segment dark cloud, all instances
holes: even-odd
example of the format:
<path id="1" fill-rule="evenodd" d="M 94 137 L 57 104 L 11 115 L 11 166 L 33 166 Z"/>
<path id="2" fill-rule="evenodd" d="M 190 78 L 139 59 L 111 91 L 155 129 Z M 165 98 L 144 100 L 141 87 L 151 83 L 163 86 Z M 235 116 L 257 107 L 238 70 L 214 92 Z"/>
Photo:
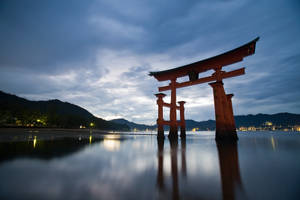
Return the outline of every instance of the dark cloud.
<path id="1" fill-rule="evenodd" d="M 89 5 L 81 1 L 72 1 L 72 3 L 59 1 L 13 1 L 3 1 L 1 6 L 0 19 L 1 23 L 0 27 L 1 31 L 0 39 L 1 43 L 0 52 L 0 60 L 1 67 L 19 67 L 51 72 L 55 70 L 63 70 L 61 65 L 67 62 L 72 62 L 86 60 L 90 53 L 95 47 L 97 41 L 93 34 L 93 27 L 86 22 L 89 15 L 88 11 Z"/>
<path id="2" fill-rule="evenodd" d="M 157 92 L 157 86 L 169 83 L 159 83 L 147 75 L 149 71 L 168 69 L 213 56 L 241 45 L 259 36 L 261 37 L 257 44 L 256 54 L 235 65 L 226 67 L 225 71 L 246 66 L 246 75 L 225 81 L 226 92 L 235 94 L 233 102 L 236 107 L 236 114 L 262 112 L 272 113 L 281 111 L 300 112 L 299 99 L 299 50 L 300 42 L 299 1 L 258 1 L 260 2 L 233 0 L 175 1 L 141 0 L 124 1 L 120 0 L 108 1 L 99 0 L 85 1 L 76 0 L 71 3 L 57 0 L 49 1 L 30 0 L 26 1 L 4 0 L 0 5 L 0 89 L 8 92 L 15 93 L 33 99 L 57 98 L 81 105 L 97 115 L 106 118 L 123 117 L 140 122 L 152 123 L 156 119 L 155 100 L 153 94 Z M 187 117 L 200 120 L 214 117 L 211 87 L 203 85 L 177 91 L 179 96 L 187 101 Z"/>

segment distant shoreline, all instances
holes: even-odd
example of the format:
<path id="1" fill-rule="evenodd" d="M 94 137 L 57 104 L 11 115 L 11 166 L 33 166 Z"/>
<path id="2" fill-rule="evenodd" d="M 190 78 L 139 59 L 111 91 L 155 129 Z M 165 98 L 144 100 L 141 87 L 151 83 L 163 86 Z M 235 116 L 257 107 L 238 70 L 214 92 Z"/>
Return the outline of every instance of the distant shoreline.
<path id="1" fill-rule="evenodd" d="M 48 138 L 55 137 L 53 138 L 62 137 L 88 137 L 91 135 L 98 137 L 97 136 L 102 137 L 100 136 L 111 134 L 124 134 L 121 132 L 109 131 L 93 129 L 73 129 L 53 128 L 0 128 L 0 141 L 1 141 L 14 137 L 18 137 L 23 138 L 29 136 L 27 135 L 32 135 L 44 138 Z"/>
<path id="2" fill-rule="evenodd" d="M 0 137 L 5 136 L 10 136 L 14 135 L 19 136 L 17 135 L 31 134 L 35 134 L 43 136 L 43 135 L 54 136 L 87 136 L 91 135 L 91 134 L 95 136 L 100 135 L 108 135 L 112 134 L 121 135 L 154 135 L 152 131 L 151 133 L 153 134 L 142 134 L 144 133 L 138 134 L 131 131 L 121 131 L 109 130 L 91 129 L 85 128 L 87 129 L 78 129 L 58 128 L 48 128 L 42 127 L 44 128 L 31 127 L 25 128 L 17 127 L 0 127 Z"/>

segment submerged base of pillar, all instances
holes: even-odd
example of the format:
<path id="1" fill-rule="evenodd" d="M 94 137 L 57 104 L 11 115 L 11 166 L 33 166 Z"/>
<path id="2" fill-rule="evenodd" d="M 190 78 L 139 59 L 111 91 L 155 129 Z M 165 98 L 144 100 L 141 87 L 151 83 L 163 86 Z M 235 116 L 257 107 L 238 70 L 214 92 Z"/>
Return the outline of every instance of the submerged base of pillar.
<path id="1" fill-rule="evenodd" d="M 157 134 L 157 138 L 160 139 L 164 139 L 165 138 L 164 134 Z"/>
<path id="2" fill-rule="evenodd" d="M 181 138 L 185 138 L 186 136 L 186 132 L 185 128 L 181 128 L 180 132 L 180 136 Z"/>
<path id="3" fill-rule="evenodd" d="M 171 125 L 169 132 L 168 138 L 171 139 L 178 139 L 178 131 L 177 127 L 172 127 Z"/>
<path id="4" fill-rule="evenodd" d="M 164 139 L 165 135 L 164 137 L 164 130 L 162 129 L 163 130 L 158 130 L 157 134 L 157 138 L 158 138 L 161 139 L 159 138 Z"/>
<path id="5" fill-rule="evenodd" d="M 237 141 L 238 139 L 237 133 L 234 129 L 234 131 L 216 131 L 215 138 L 216 141 Z"/>

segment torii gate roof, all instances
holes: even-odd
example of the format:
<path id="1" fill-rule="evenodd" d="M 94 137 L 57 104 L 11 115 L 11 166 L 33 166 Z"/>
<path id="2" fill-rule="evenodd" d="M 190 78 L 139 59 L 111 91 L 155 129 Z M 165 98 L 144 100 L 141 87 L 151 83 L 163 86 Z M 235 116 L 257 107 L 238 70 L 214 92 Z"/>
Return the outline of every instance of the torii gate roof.
<path id="1" fill-rule="evenodd" d="M 259 39 L 259 37 L 258 37 L 248 43 L 241 46 L 232 50 L 226 52 L 222 54 L 189 64 L 175 68 L 167 70 L 154 72 L 150 72 L 149 74 L 150 76 L 154 76 L 158 81 L 163 81 L 170 80 L 181 77 L 189 75 L 189 73 L 199 73 L 203 72 L 220 67 L 226 66 L 235 63 L 242 61 L 244 57 L 246 57 L 255 53 L 255 47 L 256 43 Z"/>

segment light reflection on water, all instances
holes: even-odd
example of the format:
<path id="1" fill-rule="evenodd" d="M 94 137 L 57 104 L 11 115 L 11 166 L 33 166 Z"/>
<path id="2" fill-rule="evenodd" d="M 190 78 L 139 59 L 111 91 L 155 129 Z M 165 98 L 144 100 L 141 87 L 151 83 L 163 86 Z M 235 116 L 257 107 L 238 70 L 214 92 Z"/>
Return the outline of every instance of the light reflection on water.
<path id="1" fill-rule="evenodd" d="M 0 142 L 0 199 L 138 199 L 290 199 L 297 199 L 300 180 L 300 136 L 296 134 L 255 132 L 247 133 L 240 133 L 238 143 L 230 144 L 216 144 L 213 131 L 199 134 L 189 134 L 186 140 L 172 141 L 167 140 L 157 141 L 155 136 L 125 135 L 112 134 L 100 136 L 91 135 L 76 137 L 44 139 L 37 133 L 24 140 L 16 139 L 16 142 Z"/>
<path id="2" fill-rule="evenodd" d="M 35 149 L 36 146 L 37 138 L 38 137 L 34 136 L 33 142 L 33 146 Z"/>
<path id="3" fill-rule="evenodd" d="M 120 141 L 120 137 L 121 139 L 120 135 L 105 135 L 104 137 L 103 144 L 104 148 L 108 150 L 109 151 L 116 151 L 120 149 L 121 142 Z"/>

